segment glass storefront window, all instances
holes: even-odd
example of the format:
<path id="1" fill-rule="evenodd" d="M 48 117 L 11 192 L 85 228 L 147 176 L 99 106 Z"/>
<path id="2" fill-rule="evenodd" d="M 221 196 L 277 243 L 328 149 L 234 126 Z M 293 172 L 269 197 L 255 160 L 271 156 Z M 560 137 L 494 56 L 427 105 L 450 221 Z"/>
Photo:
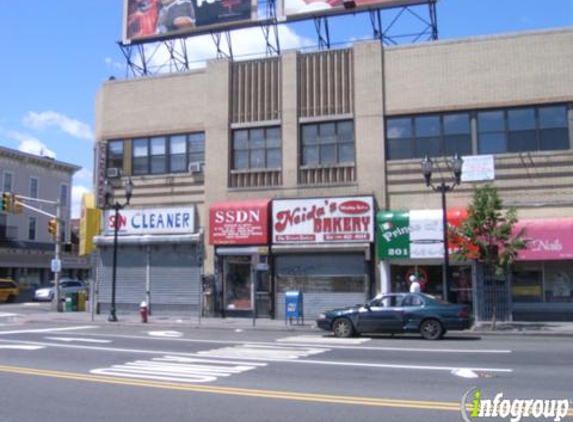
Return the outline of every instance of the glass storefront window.
<path id="1" fill-rule="evenodd" d="M 573 303 L 573 262 L 554 262 L 546 265 L 546 284 L 545 282 L 546 298 L 546 302 L 566 302 Z"/>
<path id="2" fill-rule="evenodd" d="M 514 266 L 512 273 L 512 298 L 515 303 L 528 303 L 543 302 L 543 276 L 542 265 L 538 264 L 518 264 Z"/>

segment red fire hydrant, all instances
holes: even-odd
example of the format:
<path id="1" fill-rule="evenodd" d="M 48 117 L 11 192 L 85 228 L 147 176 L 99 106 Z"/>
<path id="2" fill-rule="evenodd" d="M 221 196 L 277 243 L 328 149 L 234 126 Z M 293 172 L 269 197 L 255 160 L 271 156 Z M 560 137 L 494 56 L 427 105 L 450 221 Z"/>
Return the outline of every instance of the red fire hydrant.
<path id="1" fill-rule="evenodd" d="M 140 312 L 141 322 L 143 323 L 147 323 L 148 321 L 148 307 L 146 302 L 145 301 L 140 303 Z"/>

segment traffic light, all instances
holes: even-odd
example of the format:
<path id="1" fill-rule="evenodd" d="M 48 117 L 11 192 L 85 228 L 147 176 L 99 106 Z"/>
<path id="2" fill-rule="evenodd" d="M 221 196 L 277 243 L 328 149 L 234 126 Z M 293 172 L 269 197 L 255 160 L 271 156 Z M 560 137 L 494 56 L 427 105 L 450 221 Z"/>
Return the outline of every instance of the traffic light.
<path id="1" fill-rule="evenodd" d="M 2 195 L 2 211 L 7 212 L 11 212 L 12 206 L 12 194 L 9 192 L 4 192 Z"/>
<path id="2" fill-rule="evenodd" d="M 48 231 L 52 238 L 55 239 L 56 239 L 59 233 L 58 232 L 58 223 L 57 219 L 50 219 L 48 222 Z"/>
<path id="3" fill-rule="evenodd" d="M 14 203 L 14 213 L 19 214 L 22 212 L 22 208 L 21 203 L 17 198 Z"/>

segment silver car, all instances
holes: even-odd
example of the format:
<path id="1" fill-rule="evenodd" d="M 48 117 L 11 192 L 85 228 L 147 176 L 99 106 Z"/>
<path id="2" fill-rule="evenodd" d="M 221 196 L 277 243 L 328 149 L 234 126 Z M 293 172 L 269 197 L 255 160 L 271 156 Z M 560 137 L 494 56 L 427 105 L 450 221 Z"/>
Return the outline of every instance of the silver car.
<path id="1" fill-rule="evenodd" d="M 64 278 L 59 281 L 61 297 L 69 293 L 77 293 L 83 291 L 87 292 L 87 288 L 83 282 L 74 279 Z M 37 301 L 52 301 L 55 295 L 54 288 L 54 281 L 52 281 L 50 287 L 46 287 L 42 288 L 36 290 L 34 298 Z"/>

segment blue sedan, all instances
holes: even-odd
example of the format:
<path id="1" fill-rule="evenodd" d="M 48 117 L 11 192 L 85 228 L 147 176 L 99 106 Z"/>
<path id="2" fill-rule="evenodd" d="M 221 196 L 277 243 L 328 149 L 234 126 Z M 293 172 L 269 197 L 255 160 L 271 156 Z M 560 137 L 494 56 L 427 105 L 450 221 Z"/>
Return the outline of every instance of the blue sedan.
<path id="1" fill-rule="evenodd" d="M 317 326 L 324 330 L 331 331 L 338 337 L 348 337 L 365 333 L 420 333 L 424 339 L 433 340 L 442 338 L 447 331 L 469 329 L 473 322 L 466 305 L 455 305 L 443 302 L 438 299 L 426 294 L 395 293 L 391 294 L 380 295 L 363 305 L 358 305 L 342 309 L 331 310 L 321 314 L 317 320 Z"/>

